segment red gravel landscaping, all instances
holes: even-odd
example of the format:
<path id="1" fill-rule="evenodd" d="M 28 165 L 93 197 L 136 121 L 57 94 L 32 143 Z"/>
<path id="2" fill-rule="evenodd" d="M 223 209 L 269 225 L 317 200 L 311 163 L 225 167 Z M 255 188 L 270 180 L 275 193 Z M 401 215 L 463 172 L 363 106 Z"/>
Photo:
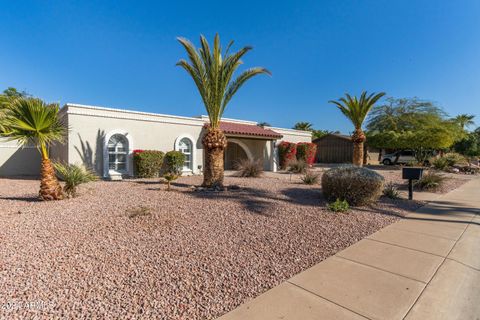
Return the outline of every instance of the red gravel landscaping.
<path id="1" fill-rule="evenodd" d="M 226 177 L 226 184 L 241 187 L 223 192 L 194 191 L 190 186 L 201 184 L 201 177 L 184 177 L 179 179 L 170 193 L 156 180 L 125 180 L 121 182 L 93 182 L 82 187 L 78 198 L 55 202 L 36 202 L 38 181 L 30 180 L 0 179 L 0 305 L 0 319 L 21 319 L 36 316 L 40 318 L 66 318 L 131 319 L 146 318 L 169 319 L 214 319 L 250 299 L 393 222 L 408 210 L 420 206 L 418 202 L 382 200 L 373 207 L 355 208 L 347 214 L 327 212 L 319 187 L 300 184 L 297 177 L 290 178 L 288 174 L 279 174 L 257 179 Z"/>

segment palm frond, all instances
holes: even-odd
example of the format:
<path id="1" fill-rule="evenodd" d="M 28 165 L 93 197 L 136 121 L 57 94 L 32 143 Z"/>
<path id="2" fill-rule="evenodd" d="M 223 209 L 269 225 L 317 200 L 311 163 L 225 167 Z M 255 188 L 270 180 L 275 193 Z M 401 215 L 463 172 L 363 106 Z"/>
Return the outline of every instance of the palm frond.
<path id="1" fill-rule="evenodd" d="M 222 116 L 228 104 L 237 91 L 246 81 L 259 74 L 270 74 L 269 71 L 263 68 L 252 68 L 247 70 L 242 73 L 234 80 L 231 79 L 242 63 L 241 58 L 253 48 L 247 46 L 242 48 L 235 53 L 229 54 L 233 41 L 229 43 L 225 50 L 222 50 L 219 34 L 216 34 L 214 40 L 212 49 L 204 36 L 200 35 L 200 46 L 197 50 L 192 43 L 184 38 L 178 38 L 178 40 L 186 50 L 189 62 L 182 59 L 176 64 L 183 68 L 192 78 L 200 94 L 210 120 L 210 126 L 213 128 L 218 128 Z"/>
<path id="2" fill-rule="evenodd" d="M 344 97 L 339 98 L 337 101 L 333 100 L 328 102 L 336 105 L 341 112 L 350 120 L 356 129 L 361 129 L 363 123 L 369 112 L 378 100 L 386 94 L 382 92 L 380 93 L 373 93 L 369 95 L 365 90 L 358 99 L 356 96 L 353 97 L 347 93 Z"/>

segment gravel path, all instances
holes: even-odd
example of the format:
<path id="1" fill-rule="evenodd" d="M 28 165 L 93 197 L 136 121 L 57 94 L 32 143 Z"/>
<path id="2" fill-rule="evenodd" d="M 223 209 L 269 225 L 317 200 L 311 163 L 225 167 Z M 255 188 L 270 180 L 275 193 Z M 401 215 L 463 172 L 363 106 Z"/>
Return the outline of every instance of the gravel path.
<path id="1" fill-rule="evenodd" d="M 308 186 L 298 183 L 298 176 L 291 180 L 288 174 L 256 179 L 226 178 L 226 185 L 239 185 L 241 189 L 217 193 L 193 191 L 189 186 L 201 184 L 201 177 L 182 177 L 173 187 L 174 191 L 167 192 L 164 185 L 154 180 L 127 180 L 120 182 L 93 182 L 82 187 L 79 198 L 55 202 L 36 202 L 38 181 L 28 180 L 0 179 L 0 319 L 51 318 L 122 319 L 214 319 L 239 305 L 396 220 L 409 209 L 418 207 L 419 203 L 383 200 L 371 208 L 356 208 L 348 214 L 337 214 L 326 211 L 319 186 Z"/>

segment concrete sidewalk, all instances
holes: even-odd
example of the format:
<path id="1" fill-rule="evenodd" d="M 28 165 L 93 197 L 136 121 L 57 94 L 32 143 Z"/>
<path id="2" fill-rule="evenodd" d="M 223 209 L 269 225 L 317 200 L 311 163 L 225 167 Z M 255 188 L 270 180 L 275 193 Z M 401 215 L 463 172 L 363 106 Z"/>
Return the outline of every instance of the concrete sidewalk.
<path id="1" fill-rule="evenodd" d="M 480 179 L 473 179 L 458 189 L 438 198 L 400 221 L 389 226 L 366 238 L 294 277 L 223 316 L 220 320 L 259 319 L 307 320 L 312 319 L 442 319 L 480 319 Z"/>

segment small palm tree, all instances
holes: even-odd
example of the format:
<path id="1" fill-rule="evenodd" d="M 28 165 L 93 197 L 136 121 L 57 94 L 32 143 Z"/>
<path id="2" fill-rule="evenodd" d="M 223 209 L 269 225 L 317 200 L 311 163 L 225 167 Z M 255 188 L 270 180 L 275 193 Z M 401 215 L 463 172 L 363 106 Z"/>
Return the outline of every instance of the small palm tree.
<path id="1" fill-rule="evenodd" d="M 374 105 L 379 99 L 386 94 L 382 92 L 377 94 L 373 93 L 367 96 L 367 92 L 365 90 L 361 95 L 359 100 L 356 96 L 352 98 L 348 93 L 337 101 L 328 101 L 331 103 L 335 104 L 340 110 L 352 123 L 355 129 L 352 135 L 352 140 L 354 145 L 353 160 L 353 164 L 357 166 L 362 166 L 363 164 L 364 142 L 366 141 L 366 137 L 362 129 L 363 122 Z"/>
<path id="2" fill-rule="evenodd" d="M 308 131 L 312 131 L 313 129 L 313 125 L 311 123 L 307 122 L 298 122 L 294 125 L 293 129 L 298 130 Z"/>
<path id="3" fill-rule="evenodd" d="M 40 152 L 42 157 L 41 170 L 41 182 L 39 196 L 41 200 L 59 200 L 65 198 L 62 189 L 56 177 L 54 168 L 49 158 L 48 147 L 51 143 L 58 141 L 63 141 L 66 130 L 66 128 L 58 116 L 59 108 L 59 104 L 47 104 L 41 100 L 36 98 L 19 98 L 12 101 L 10 105 L 9 111 L 4 121 L 5 131 L 1 134 L 9 140 L 17 140 L 21 145 L 34 144 Z"/>
<path id="4" fill-rule="evenodd" d="M 176 64 L 184 69 L 192 78 L 199 92 L 208 114 L 210 123 L 202 140 L 205 152 L 204 180 L 202 185 L 208 187 L 222 186 L 224 175 L 224 150 L 227 145 L 227 140 L 220 128 L 220 120 L 228 104 L 234 95 L 247 80 L 259 74 L 271 74 L 266 68 L 257 67 L 248 69 L 241 73 L 236 79 L 232 80 L 233 75 L 242 63 L 241 58 L 253 48 L 247 46 L 230 55 L 229 50 L 233 42 L 230 42 L 223 52 L 219 35 L 215 34 L 213 48 L 211 49 L 205 37 L 200 35 L 201 47 L 197 49 L 190 41 L 184 38 L 177 38 L 188 54 L 189 61 L 181 60 Z"/>
<path id="5" fill-rule="evenodd" d="M 476 123 L 472 120 L 476 117 L 474 115 L 464 114 L 460 114 L 454 118 L 454 121 L 458 123 L 461 127 L 463 129 L 464 129 L 475 124 Z"/>

